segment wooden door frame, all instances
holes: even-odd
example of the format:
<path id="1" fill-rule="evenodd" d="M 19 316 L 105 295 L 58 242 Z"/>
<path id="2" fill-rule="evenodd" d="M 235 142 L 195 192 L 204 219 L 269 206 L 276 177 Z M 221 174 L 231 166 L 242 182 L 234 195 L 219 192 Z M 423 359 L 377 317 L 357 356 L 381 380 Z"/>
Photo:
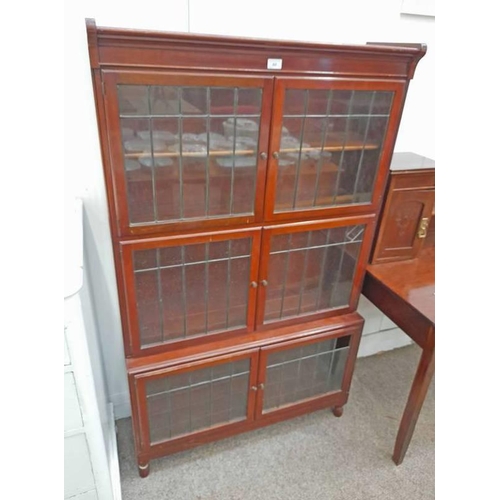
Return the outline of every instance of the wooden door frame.
<path id="1" fill-rule="evenodd" d="M 215 339 L 225 339 L 241 334 L 249 333 L 255 329 L 255 318 L 257 295 L 257 288 L 250 286 L 251 282 L 257 282 L 261 236 L 261 228 L 243 228 L 222 231 L 190 234 L 121 241 L 119 244 L 120 248 L 121 274 L 123 278 L 122 286 L 125 293 L 125 301 L 126 321 L 124 325 L 125 351 L 127 356 L 142 356 L 164 352 L 181 346 L 186 347 L 198 344 L 202 342 L 209 342 Z M 247 324 L 246 328 L 237 328 L 219 333 L 204 334 L 184 339 L 180 339 L 154 346 L 141 348 L 139 324 L 134 276 L 133 255 L 134 250 L 144 250 L 218 241 L 226 241 L 245 238 L 252 238 L 250 258 L 250 271 L 248 287 Z"/>
<path id="2" fill-rule="evenodd" d="M 295 413 L 295 411 L 302 411 L 308 409 L 314 409 L 327 406 L 342 406 L 347 401 L 348 389 L 352 376 L 359 345 L 359 337 L 361 336 L 362 326 L 346 328 L 335 332 L 327 332 L 307 338 L 293 340 L 266 347 L 260 348 L 258 378 L 258 385 L 261 390 L 258 391 L 255 409 L 255 420 L 276 419 L 287 418 Z M 349 336 L 348 354 L 342 380 L 341 389 L 317 396 L 313 396 L 297 402 L 287 404 L 275 410 L 264 413 L 263 408 L 264 396 L 266 388 L 267 362 L 269 354 L 304 346 L 330 339 L 336 339 Z"/>
<path id="3" fill-rule="evenodd" d="M 376 218 L 374 214 L 346 217 L 303 222 L 295 222 L 283 224 L 268 225 L 263 228 L 260 253 L 259 282 L 255 325 L 257 330 L 273 329 L 278 327 L 303 323 L 309 321 L 353 312 L 356 308 L 361 290 L 365 271 L 372 245 L 376 224 Z M 348 306 L 298 316 L 293 318 L 273 321 L 264 324 L 267 287 L 261 285 L 268 277 L 271 237 L 277 234 L 286 234 L 354 225 L 365 224 L 365 231 L 358 258 L 358 263 L 355 272 Z"/>
<path id="4" fill-rule="evenodd" d="M 384 80 L 380 79 L 296 77 L 277 76 L 274 85 L 271 135 L 269 143 L 269 157 L 264 217 L 266 222 L 274 222 L 288 220 L 303 220 L 319 218 L 361 214 L 377 212 L 382 201 L 388 172 L 402 112 L 408 84 L 407 80 Z M 283 122 L 283 112 L 285 93 L 287 88 L 311 90 L 349 90 L 372 91 L 393 91 L 394 95 L 384 140 L 382 144 L 379 160 L 379 166 L 372 194 L 372 202 L 356 205 L 344 205 L 326 208 L 315 208 L 285 211 L 274 213 L 279 165 L 279 159 L 273 157 L 273 153 L 280 151 L 281 130 Z"/>
<path id="5" fill-rule="evenodd" d="M 254 420 L 255 410 L 255 404 L 257 392 L 251 388 L 257 385 L 259 349 L 250 349 L 239 352 L 223 355 L 203 360 L 191 362 L 176 366 L 158 369 L 140 374 L 129 374 L 129 381 L 132 409 L 132 417 L 135 437 L 136 453 L 139 461 L 149 462 L 150 458 L 161 456 L 167 453 L 172 453 L 223 437 L 227 433 L 231 434 L 235 431 L 241 431 Z M 249 382 L 247 391 L 248 399 L 246 419 L 233 423 L 222 424 L 176 437 L 167 441 L 151 444 L 150 435 L 146 391 L 146 382 L 152 380 L 166 376 L 237 361 L 250 358 L 250 365 Z"/>
<path id="6" fill-rule="evenodd" d="M 107 141 L 109 152 L 109 163 L 104 161 L 104 167 L 113 187 L 108 191 L 111 196 L 108 202 L 117 220 L 117 236 L 122 237 L 174 233 L 179 231 L 200 230 L 261 222 L 263 219 L 267 165 L 267 155 L 271 118 L 273 94 L 273 76 L 261 75 L 222 74 L 184 71 L 178 72 L 155 70 L 112 70 L 106 69 L 101 72 L 104 107 L 104 114 L 107 130 Z M 127 196 L 127 184 L 121 140 L 121 133 L 117 87 L 120 84 L 154 85 L 215 86 L 230 86 L 262 89 L 261 111 L 255 185 L 254 214 L 208 218 L 195 218 L 182 221 L 136 224 L 130 226 Z"/>

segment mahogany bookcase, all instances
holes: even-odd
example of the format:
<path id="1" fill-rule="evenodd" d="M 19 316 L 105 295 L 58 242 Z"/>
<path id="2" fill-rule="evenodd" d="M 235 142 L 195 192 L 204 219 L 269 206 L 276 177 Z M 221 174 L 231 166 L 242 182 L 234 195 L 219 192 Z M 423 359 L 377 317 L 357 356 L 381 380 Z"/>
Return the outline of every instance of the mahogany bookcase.
<path id="1" fill-rule="evenodd" d="M 88 40 L 116 270 L 138 466 L 141 477 L 148 475 L 150 459 L 329 406 L 338 417 L 348 397 L 363 321 L 356 311 L 409 81 L 426 48 L 420 44 L 348 46 L 156 32 L 97 27 L 93 20 L 87 20 Z"/>

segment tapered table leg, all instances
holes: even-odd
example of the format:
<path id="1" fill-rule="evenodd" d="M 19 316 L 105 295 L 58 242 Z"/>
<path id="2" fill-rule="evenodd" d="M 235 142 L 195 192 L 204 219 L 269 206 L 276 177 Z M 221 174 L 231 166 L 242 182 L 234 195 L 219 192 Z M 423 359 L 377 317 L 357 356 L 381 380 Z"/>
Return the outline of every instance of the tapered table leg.
<path id="1" fill-rule="evenodd" d="M 435 359 L 434 350 L 434 346 L 431 348 L 424 348 L 419 363 L 406 406 L 401 421 L 396 440 L 393 456 L 393 460 L 397 466 L 401 464 L 405 456 L 407 449 L 412 437 L 419 414 L 427 393 L 428 388 L 434 374 Z"/>

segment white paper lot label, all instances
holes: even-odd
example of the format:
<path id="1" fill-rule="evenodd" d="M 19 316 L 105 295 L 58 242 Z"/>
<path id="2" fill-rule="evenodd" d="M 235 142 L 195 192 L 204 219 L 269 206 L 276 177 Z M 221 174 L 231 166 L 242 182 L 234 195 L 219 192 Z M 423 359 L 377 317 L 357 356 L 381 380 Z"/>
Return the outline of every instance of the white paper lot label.
<path id="1" fill-rule="evenodd" d="M 267 69 L 281 70 L 282 68 L 282 59 L 268 59 L 267 62 Z"/>

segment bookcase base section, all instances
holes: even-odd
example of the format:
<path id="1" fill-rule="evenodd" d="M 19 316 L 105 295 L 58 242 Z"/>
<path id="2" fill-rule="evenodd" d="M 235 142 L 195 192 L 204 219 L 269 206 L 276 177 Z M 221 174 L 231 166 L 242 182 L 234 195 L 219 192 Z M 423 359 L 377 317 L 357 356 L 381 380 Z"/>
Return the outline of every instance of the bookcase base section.
<path id="1" fill-rule="evenodd" d="M 340 417 L 348 397 L 363 324 L 362 318 L 355 313 L 348 316 L 320 321 L 324 328 L 319 328 L 316 321 L 310 335 L 304 334 L 308 329 L 306 325 L 285 337 L 279 329 L 260 343 L 254 342 L 239 345 L 237 350 L 231 347 L 206 352 L 190 359 L 167 358 L 164 364 L 159 363 L 156 356 L 154 365 L 129 370 L 129 383 L 131 392 L 133 425 L 137 459 L 140 477 L 149 475 L 149 463 L 151 459 L 171 454 L 325 408 L 331 408 L 334 415 Z"/>

